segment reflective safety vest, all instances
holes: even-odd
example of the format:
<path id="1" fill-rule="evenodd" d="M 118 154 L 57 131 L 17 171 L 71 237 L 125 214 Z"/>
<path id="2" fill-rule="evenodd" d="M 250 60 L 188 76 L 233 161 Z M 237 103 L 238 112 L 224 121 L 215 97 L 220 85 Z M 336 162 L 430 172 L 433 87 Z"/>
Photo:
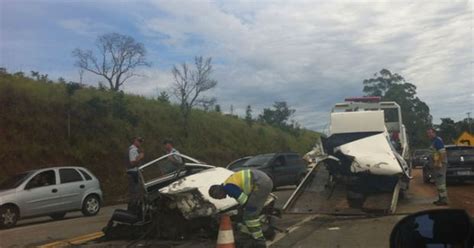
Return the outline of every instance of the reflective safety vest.
<path id="1" fill-rule="evenodd" d="M 240 204 L 244 204 L 247 200 L 249 195 L 253 190 L 252 179 L 252 173 L 250 169 L 246 169 L 233 173 L 224 183 L 224 189 L 228 195 L 236 199 Z"/>

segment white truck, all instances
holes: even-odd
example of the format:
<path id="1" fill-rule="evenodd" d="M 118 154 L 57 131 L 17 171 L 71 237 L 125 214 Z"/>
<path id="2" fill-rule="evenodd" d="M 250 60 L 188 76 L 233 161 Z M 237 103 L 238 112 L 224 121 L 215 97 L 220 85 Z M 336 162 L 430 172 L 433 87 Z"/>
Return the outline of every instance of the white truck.
<path id="1" fill-rule="evenodd" d="M 395 212 L 400 191 L 408 189 L 410 174 L 410 169 L 406 161 L 409 155 L 409 149 L 405 126 L 403 124 L 400 106 L 394 102 L 382 102 L 378 97 L 363 97 L 361 98 L 348 98 L 345 102 L 336 104 L 331 111 L 329 136 L 318 145 L 323 147 L 322 155 L 313 161 L 319 161 L 295 192 L 285 206 L 286 210 L 292 212 L 303 212 L 308 211 L 325 213 L 350 211 L 347 213 L 378 211 L 389 213 Z"/>

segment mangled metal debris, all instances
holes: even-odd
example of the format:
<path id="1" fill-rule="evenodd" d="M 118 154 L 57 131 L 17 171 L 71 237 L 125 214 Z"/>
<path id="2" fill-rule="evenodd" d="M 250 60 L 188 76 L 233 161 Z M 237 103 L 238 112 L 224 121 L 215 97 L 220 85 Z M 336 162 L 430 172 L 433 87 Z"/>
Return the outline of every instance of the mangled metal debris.
<path id="1" fill-rule="evenodd" d="M 143 187 L 144 195 L 142 200 L 135 208 L 126 210 L 116 210 L 108 225 L 104 230 L 105 235 L 104 239 L 128 239 L 132 240 L 142 238 L 168 240 L 178 240 L 200 238 L 216 238 L 218 227 L 218 215 L 224 213 L 232 216 L 235 224 L 242 218 L 236 210 L 238 206 L 237 201 L 230 197 L 222 200 L 217 200 L 209 196 L 208 190 L 211 185 L 224 182 L 233 172 L 227 169 L 204 164 L 186 155 L 180 155 L 185 165 L 176 166 L 167 158 L 171 155 L 166 155 L 139 167 L 138 174 Z M 273 236 L 274 232 L 271 220 L 276 213 L 273 208 L 276 198 L 272 194 L 267 202 L 261 218 L 266 236 Z"/>

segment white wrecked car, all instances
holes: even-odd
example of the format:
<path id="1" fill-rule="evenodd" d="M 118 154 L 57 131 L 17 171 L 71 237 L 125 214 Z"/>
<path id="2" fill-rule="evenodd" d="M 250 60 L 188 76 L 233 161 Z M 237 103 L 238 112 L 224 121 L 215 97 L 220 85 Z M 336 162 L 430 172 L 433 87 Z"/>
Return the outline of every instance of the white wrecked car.
<path id="1" fill-rule="evenodd" d="M 200 237 L 204 238 L 217 236 L 218 224 L 218 215 L 224 213 L 232 215 L 235 225 L 241 217 L 237 212 L 238 205 L 237 201 L 230 197 L 220 200 L 215 199 L 209 196 L 208 191 L 211 185 L 223 183 L 234 172 L 224 168 L 205 164 L 193 158 L 180 154 L 168 154 L 138 167 L 138 174 L 143 187 L 143 195 L 141 204 L 137 207 L 126 210 L 116 210 L 104 231 L 106 239 L 136 239 L 140 237 L 177 240 Z M 271 195 L 264 210 L 261 219 L 264 224 L 264 232 L 270 239 L 274 234 L 274 230 L 271 224 L 270 214 L 279 214 L 273 208 L 276 197 Z M 178 164 L 170 156 L 179 156 L 183 162 Z"/>
<path id="2" fill-rule="evenodd" d="M 162 195 L 168 197 L 173 200 L 174 207 L 180 210 L 184 217 L 188 219 L 205 216 L 211 216 L 236 206 L 238 204 L 236 200 L 229 197 L 222 200 L 217 200 L 209 196 L 208 191 L 211 185 L 223 183 L 229 176 L 233 174 L 233 171 L 223 168 L 204 164 L 193 158 L 183 155 L 166 155 L 139 167 L 140 174 L 146 192 L 152 192 L 157 190 Z M 184 164 L 183 169 L 179 170 L 177 165 L 173 164 L 169 156 L 180 156 Z"/>

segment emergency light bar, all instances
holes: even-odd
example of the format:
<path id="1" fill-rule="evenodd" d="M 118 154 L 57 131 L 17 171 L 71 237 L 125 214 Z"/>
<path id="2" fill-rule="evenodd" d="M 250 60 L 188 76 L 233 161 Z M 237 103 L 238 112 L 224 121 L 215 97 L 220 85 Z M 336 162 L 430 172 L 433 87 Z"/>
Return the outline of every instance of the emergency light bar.
<path id="1" fill-rule="evenodd" d="M 381 97 L 377 96 L 366 96 L 364 97 L 354 97 L 346 98 L 345 101 L 348 102 L 379 102 L 381 101 Z"/>

